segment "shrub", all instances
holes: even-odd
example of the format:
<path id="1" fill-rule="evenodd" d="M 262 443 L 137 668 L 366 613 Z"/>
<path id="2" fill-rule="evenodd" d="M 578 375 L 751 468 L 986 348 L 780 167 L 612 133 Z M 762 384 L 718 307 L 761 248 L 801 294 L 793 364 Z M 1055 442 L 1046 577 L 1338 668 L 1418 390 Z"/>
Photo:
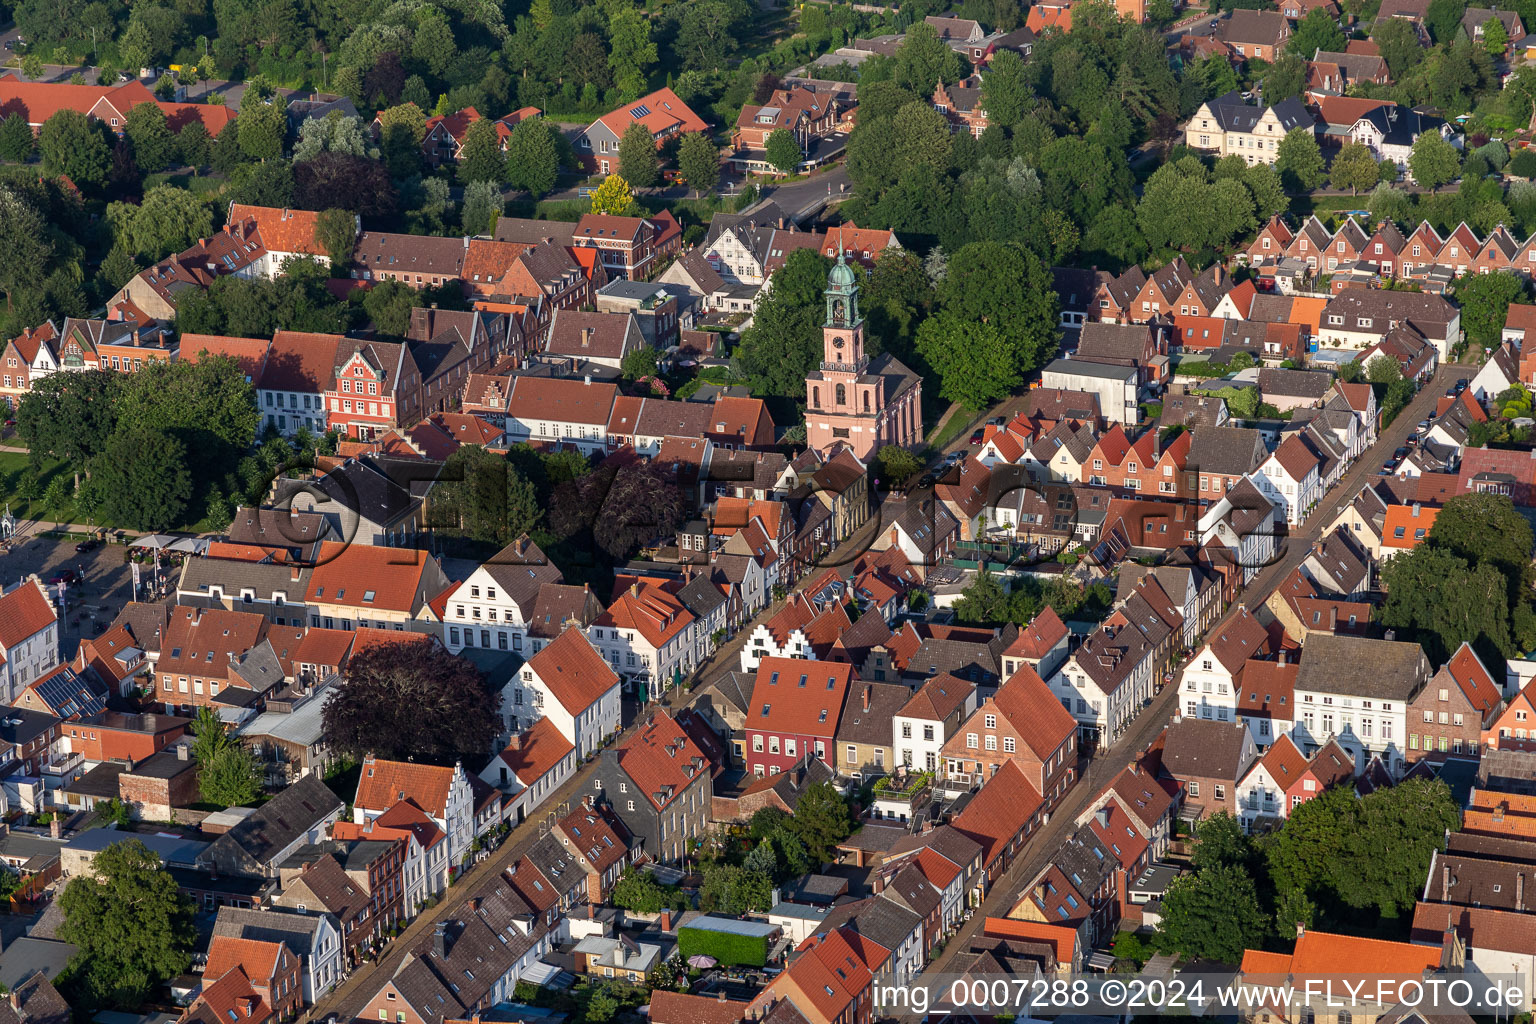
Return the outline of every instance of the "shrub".
<path id="1" fill-rule="evenodd" d="M 702 954 L 714 957 L 720 965 L 739 965 L 762 966 L 766 964 L 768 949 L 767 936 L 757 937 L 696 927 L 683 927 L 678 932 L 679 951 L 685 960 L 695 955 Z"/>

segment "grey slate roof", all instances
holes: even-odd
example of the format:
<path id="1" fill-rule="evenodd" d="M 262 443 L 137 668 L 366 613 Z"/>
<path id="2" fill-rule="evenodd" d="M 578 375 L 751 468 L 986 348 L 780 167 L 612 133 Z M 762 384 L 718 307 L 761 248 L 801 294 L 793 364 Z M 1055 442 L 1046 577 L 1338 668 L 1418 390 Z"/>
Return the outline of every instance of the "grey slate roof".
<path id="1" fill-rule="evenodd" d="M 342 808 L 342 801 L 315 775 L 305 775 L 275 796 L 250 816 L 213 842 L 203 857 L 207 859 L 219 858 L 231 862 L 238 858 L 228 856 L 237 849 L 256 864 L 267 866 L 273 857 L 332 813 Z"/>
<path id="2" fill-rule="evenodd" d="M 1189 468 L 1202 472 L 1234 476 L 1244 475 L 1255 470 L 1267 455 L 1260 433 L 1256 429 L 1223 426 L 1205 428 L 1195 431 L 1187 461 Z"/>
<path id="3" fill-rule="evenodd" d="M 1316 691 L 1338 693 L 1373 699 L 1410 701 L 1429 679 L 1428 664 L 1421 647 L 1416 643 L 1331 634 L 1315 634 L 1307 638 L 1295 684 L 1295 691 Z"/>
<path id="4" fill-rule="evenodd" d="M 1241 722 L 1225 722 L 1186 717 L 1173 722 L 1166 731 L 1163 756 L 1163 767 L 1176 778 L 1215 778 L 1236 781 L 1247 765 L 1242 763 L 1247 726 Z"/>

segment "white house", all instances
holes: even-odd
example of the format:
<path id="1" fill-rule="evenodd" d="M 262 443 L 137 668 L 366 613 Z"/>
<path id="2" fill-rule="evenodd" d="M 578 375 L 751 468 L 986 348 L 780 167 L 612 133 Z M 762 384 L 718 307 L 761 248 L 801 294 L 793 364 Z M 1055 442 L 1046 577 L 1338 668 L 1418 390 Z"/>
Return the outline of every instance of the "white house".
<path id="1" fill-rule="evenodd" d="M 470 778 L 461 763 L 448 767 L 382 759 L 369 755 L 364 758 L 357 792 L 353 804 L 353 821 L 358 824 L 365 824 L 384 815 L 398 804 L 409 802 L 426 815 L 447 836 L 447 856 L 450 865 L 459 864 L 475 837 L 475 802 Z"/>
<path id="2" fill-rule="evenodd" d="M 1416 643 L 1325 633 L 1308 635 L 1295 684 L 1295 723 L 1291 735 L 1301 750 L 1311 752 L 1333 737 L 1357 759 L 1356 769 L 1360 771 L 1372 756 L 1379 756 L 1394 777 L 1400 777 L 1404 764 L 1402 745 L 1407 734 L 1407 714 L 1410 703 L 1428 682 L 1432 673 L 1422 648 Z"/>
<path id="3" fill-rule="evenodd" d="M 1098 738 L 1102 745 L 1112 743 L 1129 725 L 1145 701 L 1152 696 L 1152 666 L 1154 650 L 1139 630 L 1129 625 L 1104 625 L 1065 661 L 1060 671 L 1048 681 L 1052 692 L 1075 717 L 1084 738 Z"/>
<path id="4" fill-rule="evenodd" d="M 578 626 L 569 628 L 527 661 L 512 682 L 513 731 L 547 717 L 574 747 L 577 758 L 584 758 L 597 749 L 620 728 L 620 679 Z"/>
<path id="5" fill-rule="evenodd" d="M 300 960 L 300 979 L 304 1002 L 312 1005 L 343 978 L 344 954 L 341 932 L 336 918 L 328 913 L 303 913 L 220 906 L 212 928 L 212 935 L 268 941 L 279 938 Z"/>
<path id="6" fill-rule="evenodd" d="M 237 230 L 247 239 L 254 228 L 264 253 L 237 273 L 242 277 L 275 277 L 281 274 L 284 262 L 294 258 L 308 258 L 328 267 L 331 261 L 328 253 L 317 237 L 319 213 L 304 210 L 246 205 L 231 202 L 226 221 L 231 231 Z M 361 232 L 360 217 L 353 215 L 354 236 Z"/>
<path id="7" fill-rule="evenodd" d="M 644 681 L 662 687 L 674 685 L 696 665 L 694 635 L 700 623 L 659 578 L 620 575 L 619 582 L 628 584 L 626 589 L 618 590 L 612 603 L 588 628 L 587 635 L 604 660 L 629 683 Z"/>
<path id="8" fill-rule="evenodd" d="M 1098 397 L 1100 408 L 1107 421 L 1133 425 L 1139 420 L 1139 370 L 1133 366 L 1121 366 L 1076 359 L 1062 359 L 1053 360 L 1042 372 L 1042 387 L 1088 392 Z"/>
<path id="9" fill-rule="evenodd" d="M 504 810 L 504 816 L 515 825 L 520 823 L 568 780 L 574 772 L 578 761 L 575 746 L 563 735 L 549 717 L 544 717 L 513 738 L 507 748 L 490 761 L 480 773 L 481 779 L 508 794 L 510 799 Z"/>
<path id="10" fill-rule="evenodd" d="M 328 423 L 324 395 L 333 386 L 336 355 L 342 336 L 291 331 L 276 331 L 268 351 L 268 355 L 255 382 L 257 406 L 262 416 L 262 430 L 273 429 L 286 436 L 292 436 L 302 427 L 316 434 L 324 434 Z"/>
<path id="11" fill-rule="evenodd" d="M 1199 539 L 1202 547 L 1214 540 L 1219 540 L 1242 570 L 1243 582 L 1247 583 L 1275 557 L 1279 540 L 1275 507 L 1246 476 L 1204 510 L 1199 520 Z"/>
<path id="12" fill-rule="evenodd" d="M 979 695 L 975 684 L 946 673 L 932 677 L 893 717 L 893 746 L 898 764 L 920 771 L 937 771 L 941 760 L 941 752 L 945 743 L 978 707 Z"/>
<path id="13" fill-rule="evenodd" d="M 1249 659 L 1261 653 L 1268 643 L 1268 634 L 1263 625 L 1242 606 L 1236 615 L 1216 626 L 1205 643 L 1184 668 L 1181 684 L 1181 703 L 1185 717 L 1237 721 L 1239 680 Z"/>
<path id="14" fill-rule="evenodd" d="M 1512 387 L 1519 379 L 1519 349 L 1507 341 L 1493 352 L 1470 383 L 1469 389 L 1477 400 L 1487 406 L 1500 394 Z"/>
<path id="15" fill-rule="evenodd" d="M 449 650 L 455 654 L 467 647 L 478 647 L 524 654 L 533 610 L 543 583 L 561 583 L 562 573 L 524 533 L 475 570 L 455 588 L 443 604 L 442 619 L 442 640 Z M 503 715 L 514 713 L 502 706 Z"/>
<path id="16" fill-rule="evenodd" d="M 1290 433 L 1250 477 L 1291 526 L 1299 524 L 1314 505 L 1323 498 L 1322 459 L 1306 445 L 1299 433 Z"/>
<path id="17" fill-rule="evenodd" d="M 618 388 L 614 384 L 594 382 L 588 376 L 581 379 L 517 376 L 507 400 L 504 427 L 509 445 L 527 442 L 566 443 L 588 455 L 606 450 L 610 415 L 614 408 Z"/>
<path id="18" fill-rule="evenodd" d="M 20 692 L 41 676 L 60 665 L 58 616 L 54 605 L 35 573 L 0 598 L 0 680 L 4 687 L 3 699 L 6 705 L 13 704 Z M 55 586 L 68 596 L 67 585 L 60 584 Z"/>

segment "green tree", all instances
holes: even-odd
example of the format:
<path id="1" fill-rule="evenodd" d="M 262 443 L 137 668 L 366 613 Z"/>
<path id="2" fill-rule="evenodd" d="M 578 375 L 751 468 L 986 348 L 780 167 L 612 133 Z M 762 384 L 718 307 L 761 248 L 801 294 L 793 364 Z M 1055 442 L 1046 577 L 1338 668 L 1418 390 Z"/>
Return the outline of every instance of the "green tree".
<path id="1" fill-rule="evenodd" d="M 506 162 L 508 180 L 513 186 L 527 190 L 537 199 L 553 188 L 558 177 L 559 155 L 555 130 L 541 118 L 529 118 L 517 123 L 509 137 Z"/>
<path id="2" fill-rule="evenodd" d="M 765 153 L 768 162 L 776 169 L 785 174 L 792 174 L 797 168 L 802 158 L 801 148 L 791 131 L 785 128 L 778 128 L 770 134 L 766 142 Z"/>
<path id="3" fill-rule="evenodd" d="M 649 20 L 644 12 L 626 3 L 613 6 L 609 13 L 608 32 L 609 47 L 608 62 L 616 84 L 625 102 L 633 101 L 643 94 L 648 72 L 658 59 L 657 45 L 652 41 Z"/>
<path id="4" fill-rule="evenodd" d="M 1324 161 L 1313 130 L 1309 127 L 1299 127 L 1290 130 L 1280 142 L 1274 166 L 1289 192 L 1310 191 L 1320 186 L 1326 179 Z"/>
<path id="5" fill-rule="evenodd" d="M 1262 80 L 1263 93 L 1266 103 L 1276 103 L 1300 95 L 1305 87 L 1306 77 L 1306 60 L 1311 57 L 1303 58 L 1299 53 L 1291 51 L 1283 54 L 1264 72 Z"/>
<path id="6" fill-rule="evenodd" d="M 677 164 L 684 181 L 700 196 L 713 192 L 720 178 L 720 162 L 718 150 L 704 133 L 692 132 L 683 136 L 678 149 Z"/>
<path id="7" fill-rule="evenodd" d="M 772 881 L 771 877 L 736 866 L 715 863 L 706 868 L 699 892 L 699 909 L 734 915 L 766 912 L 772 904 Z"/>
<path id="8" fill-rule="evenodd" d="M 267 103 L 242 103 L 240 115 L 236 121 L 240 149 L 249 160 L 264 161 L 277 158 L 282 155 L 287 129 L 286 110 L 279 100 Z"/>
<path id="9" fill-rule="evenodd" d="M 165 168 L 176 155 L 176 141 L 161 107 L 157 103 L 144 102 L 129 110 L 125 120 L 125 133 L 133 149 L 134 160 L 144 173 L 155 173 Z"/>
<path id="10" fill-rule="evenodd" d="M 1341 52 L 1346 48 L 1346 38 L 1338 24 L 1337 18 L 1323 8 L 1313 8 L 1298 23 L 1286 46 L 1287 51 L 1296 55 L 1303 60 L 1312 60 L 1316 51 Z M 1266 90 L 1265 102 L 1275 102 Z"/>
<path id="11" fill-rule="evenodd" d="M 610 899 L 614 905 L 637 914 L 655 914 L 668 906 L 676 897 L 675 891 L 662 886 L 657 882 L 653 873 L 640 870 L 631 865 L 627 866 L 614 884 Z"/>
<path id="12" fill-rule="evenodd" d="M 1462 326 L 1468 340 L 1489 349 L 1496 347 L 1502 334 L 1510 304 L 1523 297 L 1525 289 L 1521 279 L 1506 270 L 1484 274 L 1470 273 L 1459 278 L 1454 283 L 1454 297 L 1461 307 Z"/>
<path id="13" fill-rule="evenodd" d="M 261 794 L 261 769 L 251 750 L 237 743 L 227 734 L 223 722 L 212 708 L 202 707 L 193 725 L 194 738 L 192 751 L 198 767 L 198 784 L 203 801 L 227 807 L 253 803 Z"/>
<path id="14" fill-rule="evenodd" d="M 965 320 L 984 323 L 996 329 L 1007 341 L 1012 372 L 1022 374 L 1042 366 L 1056 355 L 1059 319 L 1049 273 L 1035 255 L 1016 246 L 993 242 L 975 242 L 960 248 L 949 258 L 947 274 L 936 290 L 941 310 Z"/>
<path id="15" fill-rule="evenodd" d="M 1430 544 L 1474 566 L 1489 565 L 1518 582 L 1529 570 L 1533 545 L 1533 532 L 1529 521 L 1517 511 L 1511 499 L 1503 495 L 1469 493 L 1448 498 L 1439 512 L 1429 534 Z"/>
<path id="16" fill-rule="evenodd" d="M 503 205 L 499 186 L 492 181 L 471 181 L 464 191 L 464 199 L 461 211 L 461 221 L 465 233 L 472 235 L 488 235 L 494 232 L 496 221 L 502 213 Z"/>
<path id="17" fill-rule="evenodd" d="M 810 786 L 801 796 L 789 826 L 802 842 L 814 862 L 820 865 L 836 858 L 836 846 L 852 833 L 854 824 L 847 802 L 831 783 L 823 781 Z"/>
<path id="18" fill-rule="evenodd" d="M 1411 23 L 1404 19 L 1394 18 L 1377 19 L 1371 35 L 1377 44 L 1392 76 L 1397 79 L 1402 79 L 1418 64 L 1424 59 L 1424 50 Z"/>
<path id="19" fill-rule="evenodd" d="M 192 483 L 186 460 L 186 448 L 175 437 L 159 431 L 128 428 L 116 432 L 91 470 L 104 496 L 103 511 L 107 518 L 131 529 L 150 531 L 162 531 L 180 524 L 191 495 Z"/>
<path id="20" fill-rule="evenodd" d="M 356 217 L 351 211 L 333 208 L 320 212 L 316 224 L 316 239 L 325 253 L 330 259 L 333 272 L 342 270 L 351 260 L 356 240 Z"/>
<path id="21" fill-rule="evenodd" d="M 212 141 L 206 128 L 199 122 L 194 122 L 182 128 L 175 136 L 176 154 L 181 163 L 195 170 L 205 167 L 210 161 L 212 154 Z"/>
<path id="22" fill-rule="evenodd" d="M 38 146 L 46 173 L 67 175 L 78 187 L 94 187 L 105 183 L 111 164 L 111 150 L 106 139 L 104 126 L 73 110 L 60 110 L 49 117 L 39 129 Z"/>
<path id="23" fill-rule="evenodd" d="M 465 135 L 463 152 L 458 165 L 459 180 L 465 183 L 480 182 L 491 182 L 500 186 L 507 181 L 507 160 L 502 152 L 495 122 L 488 118 L 482 118 L 470 125 Z"/>
<path id="24" fill-rule="evenodd" d="M 1034 92 L 1030 85 L 1030 72 L 1024 60 L 1013 50 L 999 49 L 988 66 L 987 73 L 982 82 L 982 99 L 990 122 L 1007 128 L 1018 124 L 1035 101 Z"/>
<path id="25" fill-rule="evenodd" d="M 35 148 L 35 137 L 25 117 L 18 113 L 13 112 L 0 121 L 0 158 L 13 162 L 23 162 L 31 158 Z"/>
<path id="26" fill-rule="evenodd" d="M 212 234 L 214 223 L 212 210 L 196 193 L 171 185 L 162 185 L 148 190 L 140 203 L 112 202 L 107 209 L 107 221 L 112 227 L 116 244 L 150 262 L 183 250 Z"/>
<path id="27" fill-rule="evenodd" d="M 191 901 L 180 893 L 174 879 L 161 867 L 159 858 L 138 840 L 126 837 L 95 855 L 92 874 L 72 877 L 58 900 L 64 919 L 59 928 L 59 937 L 78 946 L 67 970 L 73 1007 L 94 1011 L 99 1008 L 136 1009 L 164 982 L 188 970 L 196 938 Z"/>
<path id="28" fill-rule="evenodd" d="M 798 249 L 790 253 L 783 266 L 774 273 L 767 297 L 759 301 L 751 327 L 746 330 L 736 352 L 736 363 L 755 395 L 805 396 L 805 379 L 819 360 L 822 350 L 821 325 L 824 319 L 823 295 L 831 262 L 815 249 Z"/>
<path id="29" fill-rule="evenodd" d="M 937 30 L 923 20 L 911 25 L 895 54 L 895 81 L 924 101 L 931 97 L 938 83 L 954 84 L 961 76 L 963 65 L 961 57 L 938 35 Z"/>
<path id="30" fill-rule="evenodd" d="M 591 193 L 591 212 L 598 214 L 624 215 L 633 203 L 633 198 L 630 185 L 622 175 L 608 175 L 599 187 Z"/>
<path id="31" fill-rule="evenodd" d="M 1221 864 L 1175 879 L 1164 896 L 1162 920 L 1154 937 L 1154 945 L 1161 952 L 1234 964 L 1239 963 L 1246 949 L 1259 947 L 1266 932 L 1266 918 L 1260 908 L 1253 880 L 1242 868 Z"/>
<path id="32" fill-rule="evenodd" d="M 621 136 L 619 147 L 619 173 L 630 186 L 636 188 L 646 188 L 655 185 L 659 179 L 659 161 L 655 140 L 648 128 L 639 121 L 632 121 Z"/>
<path id="33" fill-rule="evenodd" d="M 962 624 L 971 625 L 997 626 L 1009 621 L 1009 598 L 995 574 L 983 570 L 966 588 L 954 606 L 956 617 Z"/>
<path id="34" fill-rule="evenodd" d="M 541 512 L 533 484 L 503 457 L 477 445 L 465 445 L 454 452 L 445 464 L 432 494 L 431 512 L 434 525 L 456 529 L 476 540 L 503 545 L 533 530 L 539 522 Z"/>
<path id="35" fill-rule="evenodd" d="M 1023 369 L 1008 338 L 990 323 L 966 320 L 955 314 L 945 311 L 932 316 L 919 327 L 916 338 L 916 349 L 940 377 L 940 396 L 972 410 L 979 410 L 1005 397 L 1022 381 Z"/>
<path id="36" fill-rule="evenodd" d="M 642 346 L 625 355 L 621 364 L 621 372 L 625 379 L 632 381 L 658 373 L 659 355 L 656 349 L 649 346 Z"/>
<path id="37" fill-rule="evenodd" d="M 106 449 L 116 427 L 118 399 L 124 378 L 110 371 L 86 371 L 77 373 L 49 375 L 33 382 L 16 413 L 18 433 L 34 455 L 64 461 L 78 479 L 95 457 Z"/>
<path id="38" fill-rule="evenodd" d="M 1460 173 L 1460 157 L 1456 149 L 1436 132 L 1424 132 L 1414 143 L 1408 159 L 1409 169 L 1414 181 L 1421 186 L 1436 191 L 1443 185 L 1456 179 Z"/>
<path id="39" fill-rule="evenodd" d="M 1335 189 L 1350 189 L 1352 196 L 1363 190 L 1371 190 L 1378 183 L 1379 169 L 1376 159 L 1368 147 L 1360 143 L 1351 142 L 1345 144 L 1334 158 L 1330 174 L 1330 182 Z"/>
<path id="40" fill-rule="evenodd" d="M 875 471 L 879 478 L 886 483 L 887 487 L 894 488 L 923 470 L 923 463 L 916 455 L 907 449 L 896 445 L 884 445 L 876 452 L 876 464 Z"/>
<path id="41" fill-rule="evenodd" d="M 1221 811 L 1197 823 L 1195 831 L 1198 842 L 1191 860 L 1192 866 L 1197 870 L 1223 866 L 1234 866 L 1247 870 L 1254 857 L 1254 849 L 1240 822 L 1228 812 Z"/>

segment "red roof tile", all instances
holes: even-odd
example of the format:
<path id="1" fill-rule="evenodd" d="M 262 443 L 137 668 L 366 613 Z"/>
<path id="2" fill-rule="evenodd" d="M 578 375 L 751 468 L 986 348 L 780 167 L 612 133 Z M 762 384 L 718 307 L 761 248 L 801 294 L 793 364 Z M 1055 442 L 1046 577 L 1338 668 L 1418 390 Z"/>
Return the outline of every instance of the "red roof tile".
<path id="1" fill-rule="evenodd" d="M 368 810 L 386 810 L 401 801 L 410 801 L 422 810 L 437 818 L 443 817 L 455 770 L 451 767 L 379 759 L 369 756 L 364 761 L 353 806 Z"/>
<path id="2" fill-rule="evenodd" d="M 568 628 L 529 659 L 527 666 L 548 688 L 555 699 L 575 718 L 620 684 L 618 676 L 592 645 L 581 628 Z"/>
<path id="3" fill-rule="evenodd" d="M 709 773 L 710 762 L 681 726 L 665 711 L 655 710 L 644 726 L 617 748 L 618 764 L 657 810 L 664 810 L 675 799 L 682 794 L 700 773 Z"/>
<path id="4" fill-rule="evenodd" d="M 983 864 L 992 862 L 1014 838 L 1023 834 L 1029 822 L 1045 803 L 1016 761 L 1006 760 L 953 821 L 954 828 L 983 846 Z"/>
<path id="5" fill-rule="evenodd" d="M 40 582 L 29 580 L 0 597 L 0 644 L 9 649 L 41 631 L 57 621 L 57 615 Z"/>

